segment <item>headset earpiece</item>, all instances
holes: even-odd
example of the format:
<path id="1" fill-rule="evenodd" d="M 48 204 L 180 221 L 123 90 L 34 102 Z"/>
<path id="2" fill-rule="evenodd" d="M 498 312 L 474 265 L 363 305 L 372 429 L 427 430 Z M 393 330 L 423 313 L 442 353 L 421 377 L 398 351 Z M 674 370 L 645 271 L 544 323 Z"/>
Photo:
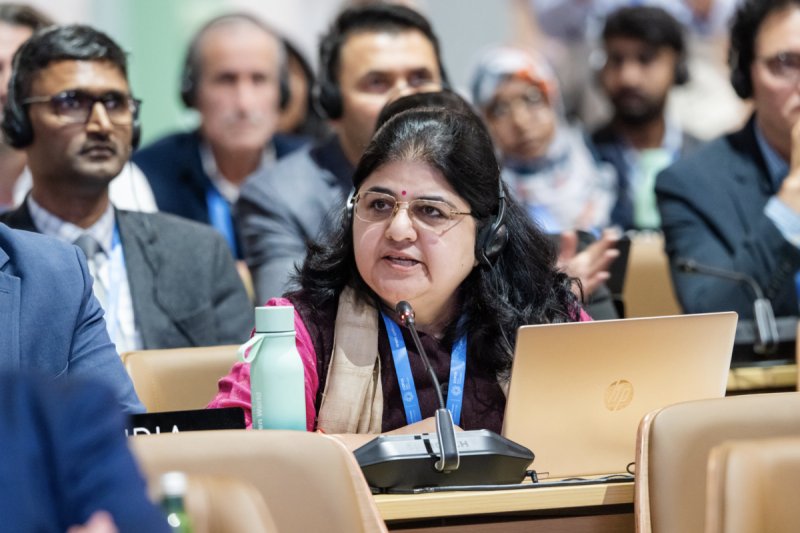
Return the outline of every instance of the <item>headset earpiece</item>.
<path id="1" fill-rule="evenodd" d="M 678 86 L 685 85 L 690 79 L 690 75 L 687 60 L 685 54 L 681 54 L 677 61 L 675 68 L 674 77 L 674 85 Z"/>
<path id="2" fill-rule="evenodd" d="M 752 97 L 752 84 L 749 72 L 744 71 L 750 66 L 743 66 L 741 63 L 739 53 L 732 48 L 730 52 L 729 60 L 730 66 L 730 79 L 733 89 L 740 98 L 745 99 Z"/>
<path id="3" fill-rule="evenodd" d="M 137 149 L 140 143 L 141 139 L 141 130 L 142 130 L 140 117 L 138 111 L 132 123 L 131 143 L 131 147 L 132 151 Z"/>
<path id="4" fill-rule="evenodd" d="M 17 81 L 16 68 L 13 68 L 9 82 L 8 94 L 2 122 L 0 126 L 9 145 L 18 149 L 23 148 L 31 144 L 33 140 L 33 133 L 31 123 L 26 111 L 20 101 L 16 91 Z"/>
<path id="5" fill-rule="evenodd" d="M 488 268 L 492 267 L 508 242 L 509 238 L 508 232 L 505 222 L 505 193 L 501 179 L 499 183 L 498 200 L 498 210 L 496 215 L 492 222 L 483 228 L 478 236 L 477 242 L 478 248 L 478 259 L 480 263 Z"/>
<path id="6" fill-rule="evenodd" d="M 356 188 L 352 188 L 347 198 L 345 206 L 345 216 L 348 223 L 348 226 L 352 226 L 355 206 Z"/>

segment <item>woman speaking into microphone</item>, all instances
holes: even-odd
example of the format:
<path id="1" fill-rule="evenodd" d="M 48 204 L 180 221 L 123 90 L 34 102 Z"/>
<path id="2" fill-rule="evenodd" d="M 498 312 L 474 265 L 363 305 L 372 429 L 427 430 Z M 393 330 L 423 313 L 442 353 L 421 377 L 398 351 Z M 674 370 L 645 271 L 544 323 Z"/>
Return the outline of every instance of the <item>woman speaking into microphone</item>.
<path id="1" fill-rule="evenodd" d="M 479 118 L 464 105 L 454 109 L 424 107 L 407 109 L 406 96 L 389 105 L 401 109 L 380 127 L 357 165 L 353 178 L 355 189 L 336 226 L 311 247 L 296 277 L 297 289 L 270 303 L 291 303 L 296 311 L 297 347 L 305 366 L 307 427 L 330 433 L 379 433 L 400 429 L 420 432 L 438 407 L 436 392 L 411 336 L 393 310 L 400 301 L 408 301 L 415 311 L 417 331 L 434 371 L 445 390 L 441 391 L 457 425 L 465 429 L 489 429 L 500 433 L 517 329 L 523 325 L 588 320 L 571 288 L 573 281 L 555 268 L 556 255 L 544 234 L 533 226 L 526 212 L 505 193 L 490 137 Z M 242 406 L 250 422 L 249 365 L 238 362 L 219 384 L 219 392 L 209 407 Z"/>

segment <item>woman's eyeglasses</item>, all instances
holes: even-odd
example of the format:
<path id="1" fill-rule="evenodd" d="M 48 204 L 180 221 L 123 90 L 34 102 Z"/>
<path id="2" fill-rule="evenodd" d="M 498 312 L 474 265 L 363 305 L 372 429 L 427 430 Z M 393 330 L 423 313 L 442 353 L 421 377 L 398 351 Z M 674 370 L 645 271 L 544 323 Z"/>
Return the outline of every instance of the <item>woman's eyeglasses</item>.
<path id="1" fill-rule="evenodd" d="M 113 124 L 121 126 L 131 125 L 138 114 L 141 101 L 121 92 L 111 91 L 98 96 L 79 90 L 67 90 L 51 96 L 33 96 L 22 101 L 23 106 L 39 103 L 49 103 L 54 113 L 65 122 L 87 124 L 95 106 L 98 102 L 102 104 L 109 119 Z"/>
<path id="2" fill-rule="evenodd" d="M 500 119 L 505 119 L 511 117 L 514 109 L 517 105 L 521 105 L 523 109 L 531 113 L 548 108 L 548 103 L 543 93 L 537 87 L 531 87 L 526 91 L 520 95 L 504 99 L 496 99 L 487 106 L 486 113 L 488 117 L 495 120 Z"/>
<path id="3" fill-rule="evenodd" d="M 471 212 L 459 211 L 449 204 L 443 201 L 423 199 L 416 199 L 408 202 L 400 201 L 390 194 L 372 191 L 359 192 L 353 197 L 354 213 L 357 218 L 365 222 L 374 223 L 384 222 L 391 219 L 401 208 L 405 207 L 410 218 L 421 228 L 431 231 L 440 235 L 451 228 L 460 221 L 462 216 L 472 214 Z"/>

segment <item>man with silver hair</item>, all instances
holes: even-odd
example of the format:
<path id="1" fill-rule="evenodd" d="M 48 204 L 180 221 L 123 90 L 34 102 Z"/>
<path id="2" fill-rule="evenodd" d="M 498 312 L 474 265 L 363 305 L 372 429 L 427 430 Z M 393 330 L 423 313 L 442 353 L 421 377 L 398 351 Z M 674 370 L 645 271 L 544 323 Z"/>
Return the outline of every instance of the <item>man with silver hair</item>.
<path id="1" fill-rule="evenodd" d="M 235 256 L 240 257 L 238 234 L 231 215 L 231 206 L 238 199 L 240 186 L 249 178 L 267 172 L 276 160 L 303 145 L 303 139 L 275 134 L 281 109 L 289 100 L 286 66 L 286 53 L 280 37 L 261 20 L 243 13 L 233 13 L 214 18 L 198 31 L 188 49 L 181 81 L 181 97 L 186 106 L 197 110 L 201 120 L 199 129 L 193 132 L 172 134 L 138 151 L 132 158 L 148 178 L 160 210 L 214 226 L 226 239 Z"/>

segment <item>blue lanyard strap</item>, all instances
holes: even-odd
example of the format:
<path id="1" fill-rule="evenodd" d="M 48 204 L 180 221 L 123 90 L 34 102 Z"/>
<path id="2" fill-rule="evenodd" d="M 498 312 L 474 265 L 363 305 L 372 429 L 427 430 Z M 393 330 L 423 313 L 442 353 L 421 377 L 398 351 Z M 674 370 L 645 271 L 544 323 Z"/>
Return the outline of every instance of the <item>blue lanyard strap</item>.
<path id="1" fill-rule="evenodd" d="M 119 305 L 120 295 L 123 273 L 125 269 L 124 254 L 122 249 L 120 237 L 118 228 L 115 223 L 113 233 L 111 254 L 109 258 L 109 277 L 107 307 L 105 310 L 106 316 L 106 327 L 112 342 L 116 344 L 120 341 L 116 338 L 118 333 Z"/>
<path id="2" fill-rule="evenodd" d="M 239 257 L 238 250 L 230 206 L 227 201 L 213 185 L 209 185 L 206 190 L 206 201 L 211 225 L 219 231 L 225 239 L 234 257 Z"/>
<path id="3" fill-rule="evenodd" d="M 422 420 L 417 392 L 412 373 L 405 343 L 399 326 L 381 310 L 382 317 L 386 327 L 406 416 L 407 425 Z M 450 372 L 447 399 L 447 408 L 451 413 L 455 424 L 460 423 L 466 368 L 466 352 L 467 340 L 465 334 L 456 340 L 451 351 Z"/>

